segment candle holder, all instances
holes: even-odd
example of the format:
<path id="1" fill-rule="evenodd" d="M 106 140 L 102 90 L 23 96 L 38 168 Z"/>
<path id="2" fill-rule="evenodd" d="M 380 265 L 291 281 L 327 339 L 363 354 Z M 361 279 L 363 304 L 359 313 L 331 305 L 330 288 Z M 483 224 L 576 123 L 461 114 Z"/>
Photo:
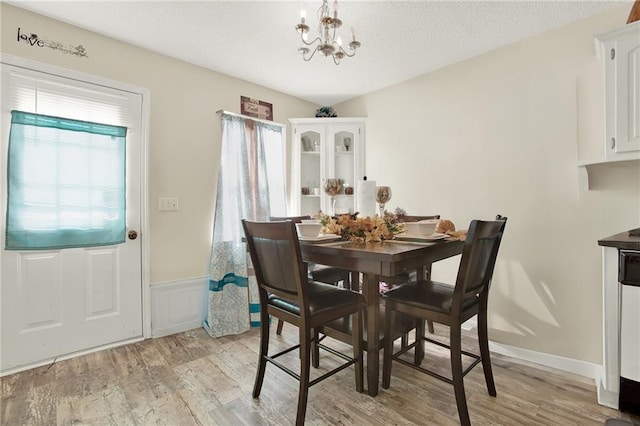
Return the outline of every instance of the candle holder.
<path id="1" fill-rule="evenodd" d="M 391 199 L 392 193 L 390 186 L 377 186 L 376 189 L 376 200 L 378 203 L 379 209 L 379 213 L 380 217 L 384 217 L 384 208 L 386 203 Z"/>
<path id="2" fill-rule="evenodd" d="M 327 178 L 324 183 L 324 192 L 330 197 L 331 205 L 331 215 L 335 217 L 335 211 L 336 195 L 340 192 L 341 186 L 340 179 L 332 178 Z"/>

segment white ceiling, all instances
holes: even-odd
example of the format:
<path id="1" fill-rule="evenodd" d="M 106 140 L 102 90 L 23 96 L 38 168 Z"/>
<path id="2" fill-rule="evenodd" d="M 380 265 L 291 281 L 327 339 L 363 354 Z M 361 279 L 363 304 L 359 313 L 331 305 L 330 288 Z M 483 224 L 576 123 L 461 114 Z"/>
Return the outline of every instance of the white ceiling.
<path id="1" fill-rule="evenodd" d="M 301 44 L 294 27 L 298 21 L 301 6 L 307 10 L 307 22 L 314 31 L 317 22 L 316 13 L 321 1 L 69 1 L 34 1 L 22 0 L 6 2 L 137 46 L 261 85 L 321 105 L 330 105 L 398 83 L 425 73 L 613 8 L 628 5 L 630 11 L 634 1 L 375 1 L 339 1 L 340 17 L 343 21 L 342 38 L 348 41 L 352 25 L 362 46 L 354 58 L 345 58 L 338 67 L 328 58 L 316 55 L 310 62 L 304 62 L 297 51 Z M 84 45 L 90 58 L 92 47 Z M 80 45 L 82 40 L 69 40 Z"/>

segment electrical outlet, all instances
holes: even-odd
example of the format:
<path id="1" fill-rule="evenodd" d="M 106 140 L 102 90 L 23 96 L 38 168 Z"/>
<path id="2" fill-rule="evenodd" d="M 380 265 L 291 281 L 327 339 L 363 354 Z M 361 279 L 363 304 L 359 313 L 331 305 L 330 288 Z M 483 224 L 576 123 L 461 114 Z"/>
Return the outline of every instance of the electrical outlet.
<path id="1" fill-rule="evenodd" d="M 178 199 L 176 198 L 170 198 L 162 197 L 158 199 L 158 210 L 161 211 L 178 211 Z"/>

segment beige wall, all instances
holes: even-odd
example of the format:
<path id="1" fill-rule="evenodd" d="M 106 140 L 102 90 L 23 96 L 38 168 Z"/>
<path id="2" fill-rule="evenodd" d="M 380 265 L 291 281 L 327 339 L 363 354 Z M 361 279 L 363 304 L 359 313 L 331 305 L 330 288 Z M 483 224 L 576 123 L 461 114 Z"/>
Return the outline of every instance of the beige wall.
<path id="1" fill-rule="evenodd" d="M 509 217 L 490 298 L 490 336 L 492 340 L 537 351 L 597 363 L 601 362 L 601 261 L 597 239 L 640 226 L 640 172 L 638 165 L 604 167 L 593 176 L 593 191 L 579 189 L 577 161 L 602 152 L 603 114 L 602 65 L 595 56 L 593 35 L 623 26 L 630 8 L 625 7 L 352 100 L 336 106 L 342 116 L 367 116 L 366 167 L 368 177 L 393 188 L 392 208 L 400 206 L 413 214 L 438 213 L 453 220 L 459 228 L 466 228 L 473 218 L 493 218 L 498 212 Z M 454 280 L 457 260 L 434 266 L 435 278 Z M 419 54 L 429 55 L 427 46 Z"/>
<path id="2" fill-rule="evenodd" d="M 220 147 L 220 120 L 216 112 L 219 108 L 239 113 L 240 96 L 247 96 L 273 103 L 275 121 L 286 124 L 289 117 L 312 116 L 316 105 L 237 79 L 182 62 L 4 4 L 0 2 L 1 26 L 1 52 L 148 88 L 151 94 L 149 198 L 151 251 L 151 283 L 207 276 Z M 16 41 L 17 27 L 47 39 L 75 45 L 82 44 L 88 52 L 88 58 L 80 58 L 48 49 L 33 47 Z M 176 213 L 157 211 L 157 197 L 178 197 L 180 210 Z"/>

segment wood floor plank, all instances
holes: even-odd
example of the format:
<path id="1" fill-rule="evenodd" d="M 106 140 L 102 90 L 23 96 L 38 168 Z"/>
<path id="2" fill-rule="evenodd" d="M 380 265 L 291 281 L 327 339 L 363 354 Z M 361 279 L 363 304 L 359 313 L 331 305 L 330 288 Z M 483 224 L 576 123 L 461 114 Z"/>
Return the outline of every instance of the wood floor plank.
<path id="1" fill-rule="evenodd" d="M 258 358 L 259 330 L 255 329 L 241 335 L 211 339 L 202 328 L 94 353 L 0 378 L 0 424 L 9 426 L 22 425 L 171 425 L 270 426 L 292 424 L 295 418 L 299 382 L 268 364 L 260 398 L 251 398 Z M 494 354 L 492 360 L 498 396 L 488 396 L 481 365 L 465 376 L 465 388 L 472 425 L 533 425 L 603 425 L 607 418 L 633 420 L 640 426 L 640 418 L 597 405 L 595 382 L 590 379 Z M 390 389 L 381 391 L 375 398 L 355 392 L 354 368 L 349 368 L 310 388 L 306 418 L 308 425 L 431 425 L 446 426 L 459 424 L 453 386 L 394 362 Z M 448 374 L 448 352 L 429 345 L 423 365 Z M 298 337 L 296 327 L 285 326 L 283 336 L 271 335 L 272 354 L 295 343 Z M 333 355 L 321 351 L 320 368 L 311 370 L 312 377 L 317 377 L 340 363 Z M 283 363 L 296 371 L 299 364 L 297 351 L 280 358 Z M 464 346 L 474 352 L 475 336 L 465 331 Z M 352 349 L 343 343 L 327 340 L 332 347 L 347 353 Z M 446 328 L 436 328 L 436 334 L 446 338 Z"/>

